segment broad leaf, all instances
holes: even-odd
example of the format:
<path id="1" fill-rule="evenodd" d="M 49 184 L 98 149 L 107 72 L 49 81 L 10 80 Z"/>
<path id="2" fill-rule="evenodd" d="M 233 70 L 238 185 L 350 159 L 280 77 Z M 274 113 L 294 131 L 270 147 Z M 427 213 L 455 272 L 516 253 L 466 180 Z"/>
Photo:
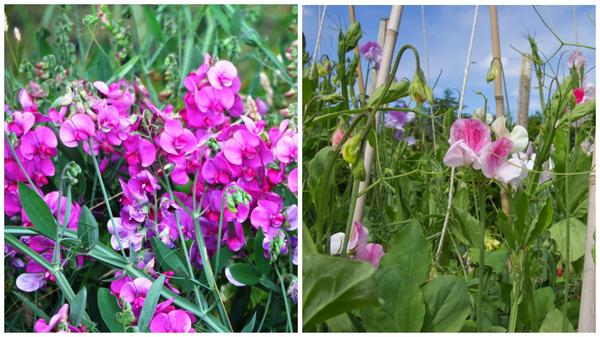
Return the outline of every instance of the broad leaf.
<path id="1" fill-rule="evenodd" d="M 261 275 L 255 268 L 248 264 L 244 263 L 237 263 L 230 266 L 229 270 L 233 278 L 237 281 L 243 284 L 248 285 L 254 285 L 259 283 L 261 279 Z"/>
<path id="2" fill-rule="evenodd" d="M 158 279 L 154 281 L 152 285 L 149 289 L 144 302 L 138 321 L 137 328 L 142 332 L 148 332 L 150 322 L 154 314 L 156 307 L 158 303 L 165 279 L 165 275 L 163 273 Z"/>
<path id="3" fill-rule="evenodd" d="M 567 224 L 567 218 L 553 225 L 550 229 L 551 238 L 555 241 L 558 249 L 562 256 L 566 259 L 567 247 L 567 228 L 569 228 L 569 263 L 577 260 L 583 256 L 585 252 L 586 227 L 579 219 L 572 217 L 568 219 L 569 224 Z"/>
<path id="4" fill-rule="evenodd" d="M 27 216 L 36 229 L 42 234 L 52 239 L 56 238 L 57 228 L 56 220 L 52 214 L 48 206 L 42 198 L 33 190 L 19 181 L 18 187 L 20 202 Z"/>
<path id="5" fill-rule="evenodd" d="M 83 206 L 81 209 L 79 220 L 77 228 L 77 235 L 80 242 L 82 246 L 85 251 L 90 251 L 98 243 L 99 233 L 99 229 L 96 220 L 87 206 Z"/>
<path id="6" fill-rule="evenodd" d="M 69 319 L 70 323 L 74 326 L 79 326 L 84 314 L 86 309 L 87 299 L 87 290 L 84 286 L 78 293 L 72 303 L 69 312 Z"/>
<path id="7" fill-rule="evenodd" d="M 112 294 L 109 289 L 105 288 L 99 288 L 98 290 L 97 297 L 98 305 L 101 316 L 104 322 L 111 332 L 124 332 L 123 326 L 117 320 L 117 313 L 122 311 L 120 307 L 118 306 L 116 298 Z"/>
<path id="8" fill-rule="evenodd" d="M 547 314 L 540 328 L 539 332 L 575 332 L 575 331 L 572 325 L 561 310 L 557 308 L 554 308 Z M 567 331 L 563 331 L 564 323 L 565 320 L 567 320 Z"/>
<path id="9" fill-rule="evenodd" d="M 466 283 L 462 278 L 456 276 L 447 275 L 436 278 L 424 286 L 422 290 L 426 307 L 423 331 L 432 332 L 460 332 L 465 321 L 469 314 L 471 302 Z"/>
<path id="10" fill-rule="evenodd" d="M 303 325 L 305 329 L 343 313 L 366 306 L 378 304 L 376 289 L 371 276 L 376 270 L 367 262 L 353 261 L 348 259 L 317 254 L 303 256 Z"/>
<path id="11" fill-rule="evenodd" d="M 180 255 L 176 251 L 169 248 L 161 241 L 154 236 L 151 240 L 153 250 L 156 255 L 156 260 L 161 267 L 165 271 L 174 271 L 178 276 L 182 276 L 187 275 L 186 268 L 183 260 Z"/>
<path id="12" fill-rule="evenodd" d="M 431 255 L 431 245 L 422 232 L 419 222 L 411 222 L 401 229 L 392 240 L 388 244 L 389 249 L 382 259 L 381 265 L 385 267 L 397 266 L 406 276 L 411 278 L 418 283 L 424 282 L 429 275 L 432 260 Z"/>
<path id="13" fill-rule="evenodd" d="M 368 307 L 361 310 L 364 325 L 367 330 L 371 332 L 419 332 L 422 328 L 425 311 L 425 305 L 422 293 L 418 283 L 404 273 L 400 267 L 397 266 L 393 267 L 388 267 L 378 270 L 374 276 L 379 296 L 383 301 L 382 307 Z"/>

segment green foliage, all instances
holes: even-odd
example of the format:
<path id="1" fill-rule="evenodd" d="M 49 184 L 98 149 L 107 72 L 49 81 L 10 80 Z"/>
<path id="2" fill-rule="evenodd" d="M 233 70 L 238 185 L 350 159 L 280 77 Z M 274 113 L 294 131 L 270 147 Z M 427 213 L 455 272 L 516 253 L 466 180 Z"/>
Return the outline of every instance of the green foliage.
<path id="1" fill-rule="evenodd" d="M 423 287 L 423 295 L 426 307 L 423 330 L 431 332 L 457 332 L 461 330 L 470 310 L 470 297 L 464 280 L 458 277 L 446 275 L 447 276 L 439 276 Z"/>

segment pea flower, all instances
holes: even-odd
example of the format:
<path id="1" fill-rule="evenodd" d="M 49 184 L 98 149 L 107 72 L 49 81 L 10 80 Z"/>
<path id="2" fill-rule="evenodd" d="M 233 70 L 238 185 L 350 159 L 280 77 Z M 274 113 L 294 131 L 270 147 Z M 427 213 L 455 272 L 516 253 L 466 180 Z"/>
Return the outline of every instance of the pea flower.
<path id="1" fill-rule="evenodd" d="M 404 111 L 388 111 L 385 116 L 385 127 L 395 129 L 394 138 L 399 141 L 405 139 L 409 144 L 415 142 L 414 138 L 410 137 L 403 138 L 405 130 L 405 125 L 412 122 L 415 118 L 415 113 L 411 111 L 406 112 Z M 401 107 L 406 107 L 406 105 L 402 103 Z"/>
<path id="2" fill-rule="evenodd" d="M 373 62 L 375 64 L 375 68 L 378 69 L 382 58 L 382 49 L 378 43 L 374 41 L 369 41 L 361 46 L 360 47 L 360 51 L 363 55 L 369 62 Z"/>
<path id="3" fill-rule="evenodd" d="M 166 332 L 183 333 L 192 333 L 197 332 L 192 327 L 192 320 L 187 312 L 183 310 L 174 310 L 167 313 L 159 313 L 151 320 L 150 325 L 150 331 L 154 333 Z"/>
<path id="4" fill-rule="evenodd" d="M 220 90 L 224 88 L 228 88 L 235 92 L 239 91 L 240 87 L 240 81 L 238 76 L 236 67 L 230 62 L 225 60 L 221 60 L 208 70 L 207 75 L 208 80 L 212 87 L 218 90 Z"/>
<path id="5" fill-rule="evenodd" d="M 175 155 L 186 154 L 192 152 L 197 145 L 197 140 L 193 133 L 189 130 L 184 128 L 179 120 L 167 120 L 165 123 L 165 130 L 161 133 L 159 142 L 162 149 L 167 153 Z"/>
<path id="6" fill-rule="evenodd" d="M 35 157 L 46 159 L 56 156 L 57 139 L 55 134 L 50 128 L 43 126 L 39 126 L 32 132 L 26 133 L 21 139 L 20 149 L 21 153 L 25 159 L 31 160 Z"/>
<path id="7" fill-rule="evenodd" d="M 22 135 L 27 133 L 33 126 L 35 122 L 35 117 L 33 113 L 27 112 L 14 111 L 12 114 L 12 122 L 7 123 L 7 131 L 14 133 L 18 137 Z"/>
<path id="8" fill-rule="evenodd" d="M 478 159 L 482 149 L 488 145 L 491 141 L 491 136 L 489 128 L 482 121 L 475 119 L 458 119 L 451 126 L 450 138 L 449 142 L 451 145 L 444 157 L 443 161 L 445 165 L 450 167 L 469 166 L 473 165 L 476 169 L 480 168 Z"/>
<path id="9" fill-rule="evenodd" d="M 368 229 L 363 226 L 360 222 L 354 222 L 347 248 L 347 253 L 353 253 L 355 258 L 359 260 L 371 263 L 374 267 L 378 267 L 381 259 L 385 253 L 384 253 L 382 245 L 374 243 L 368 243 Z M 342 232 L 333 234 L 330 238 L 330 255 L 337 255 L 341 254 L 343 247 L 343 242 L 346 235 Z"/>
<path id="10" fill-rule="evenodd" d="M 567 63 L 569 68 L 574 68 L 577 70 L 581 69 L 586 64 L 586 60 L 581 51 L 582 50 L 576 49 L 569 55 Z"/>
<path id="11" fill-rule="evenodd" d="M 47 324 L 43 317 L 37 320 L 34 326 L 34 332 L 38 333 L 59 332 L 79 332 L 79 330 L 73 326 L 69 324 L 68 319 L 69 304 L 65 303 L 58 311 L 56 314 L 51 317 Z"/>
<path id="12" fill-rule="evenodd" d="M 79 113 L 74 115 L 66 121 L 60 128 L 59 132 L 59 136 L 64 145 L 68 147 L 77 147 L 79 142 L 84 141 L 93 136 L 95 132 L 94 125 L 93 121 L 88 115 Z"/>
<path id="13" fill-rule="evenodd" d="M 127 282 L 120 288 L 119 298 L 127 303 L 131 304 L 134 314 L 138 316 L 142 308 L 148 291 L 152 284 L 152 282 L 146 278 L 142 277 L 132 280 L 134 281 Z"/>

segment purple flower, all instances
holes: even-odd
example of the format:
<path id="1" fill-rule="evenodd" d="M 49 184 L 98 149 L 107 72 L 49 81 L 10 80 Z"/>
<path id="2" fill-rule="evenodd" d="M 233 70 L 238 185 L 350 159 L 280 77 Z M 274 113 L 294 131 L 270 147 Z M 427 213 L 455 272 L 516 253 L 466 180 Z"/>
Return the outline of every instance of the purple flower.
<path id="1" fill-rule="evenodd" d="M 290 296 L 291 300 L 296 304 L 297 304 L 298 294 L 298 285 L 296 280 L 295 280 L 290 283 L 290 285 L 287 291 L 288 296 Z"/>
<path id="2" fill-rule="evenodd" d="M 84 141 L 95 134 L 94 124 L 92 120 L 88 115 L 82 114 L 76 114 L 69 119 L 60 127 L 59 134 L 61 140 L 65 146 L 70 147 L 77 147 L 79 142 Z"/>
<path id="3" fill-rule="evenodd" d="M 238 166 L 231 165 L 224 157 L 223 153 L 219 153 L 213 158 L 207 160 L 203 166 L 201 172 L 202 176 L 207 183 L 212 184 L 221 184 L 226 185 L 230 183 L 234 177 L 238 177 L 241 172 L 241 168 Z"/>
<path id="4" fill-rule="evenodd" d="M 132 281 L 124 283 L 121 288 L 119 294 L 119 298 L 124 301 L 130 304 L 135 315 L 138 316 L 142 308 L 148 291 L 153 282 L 143 277 L 139 277 Z"/>
<path id="5" fill-rule="evenodd" d="M 139 135 L 132 135 L 123 144 L 125 151 L 124 156 L 130 168 L 130 173 L 137 172 L 142 168 L 146 168 L 153 164 L 156 158 L 156 150 L 153 144 Z"/>
<path id="6" fill-rule="evenodd" d="M 231 90 L 226 89 L 220 90 L 208 86 L 196 91 L 193 96 L 193 102 L 197 111 L 192 110 L 188 112 L 186 116 L 191 126 L 198 127 L 205 127 L 209 128 L 221 125 L 225 120 L 224 111 L 233 107 L 235 102 L 235 97 Z"/>
<path id="7" fill-rule="evenodd" d="M 165 129 L 160 136 L 160 147 L 166 152 L 174 155 L 187 154 L 193 151 L 197 145 L 197 139 L 191 131 L 182 127 L 180 120 L 167 120 L 165 123 Z"/>
<path id="8" fill-rule="evenodd" d="M 108 230 L 111 235 L 111 246 L 116 250 L 120 249 L 118 238 L 122 244 L 124 249 L 128 249 L 133 246 L 134 251 L 138 251 L 141 249 L 143 238 L 144 240 L 145 235 L 137 232 L 137 224 L 129 222 L 117 217 L 118 218 L 113 218 L 116 231 L 113 228 L 113 224 L 109 218 L 107 225 Z"/>
<path id="9" fill-rule="evenodd" d="M 569 68 L 573 68 L 573 67 L 578 70 L 582 68 L 586 64 L 586 60 L 581 51 L 582 50 L 576 49 L 569 55 L 568 62 L 568 66 Z"/>
<path id="10" fill-rule="evenodd" d="M 283 201 L 277 196 L 278 200 L 273 201 L 264 199 L 258 201 L 258 205 L 252 212 L 250 217 L 252 226 L 257 229 L 260 227 L 267 236 L 274 229 L 279 229 L 283 224 L 285 220 L 285 215 L 282 214 Z"/>
<path id="11" fill-rule="evenodd" d="M 132 196 L 138 200 L 148 200 L 147 194 L 153 195 L 152 194 L 160 189 L 157 178 L 155 177 L 146 170 L 143 170 L 130 179 L 127 184 L 130 192 Z"/>
<path id="12" fill-rule="evenodd" d="M 41 318 L 37 320 L 34 326 L 34 332 L 38 333 L 59 332 L 77 332 L 79 331 L 68 323 L 68 316 L 69 304 L 65 303 L 58 311 L 57 314 L 53 315 L 50 319 L 48 323 L 43 319 Z"/>
<path id="13" fill-rule="evenodd" d="M 404 134 L 405 128 L 404 130 L 404 125 L 409 123 L 413 121 L 415 117 L 414 112 L 394 111 L 389 111 L 385 117 L 385 127 L 392 128 L 396 130 L 394 135 L 397 140 L 402 140 Z M 405 139 L 410 143 L 409 137 Z"/>
<path id="14" fill-rule="evenodd" d="M 154 333 L 164 332 L 185 333 L 192 333 L 197 332 L 192 327 L 192 321 L 189 313 L 183 310 L 174 310 L 167 313 L 160 313 L 154 316 L 154 317 L 150 323 L 150 331 Z"/>
<path id="15" fill-rule="evenodd" d="M 255 101 L 257 112 L 262 116 L 266 115 L 266 112 L 267 114 L 269 108 L 267 104 L 261 99 L 260 98 L 256 98 Z"/>
<path id="16" fill-rule="evenodd" d="M 246 242 L 245 235 L 243 229 L 243 227 L 241 223 L 237 221 L 233 221 L 233 232 L 231 229 L 232 226 L 228 226 L 228 227 L 223 237 L 231 251 L 236 252 L 240 250 L 245 246 Z"/>
<path id="17" fill-rule="evenodd" d="M 370 62 L 371 62 L 375 63 L 375 67 L 378 68 L 381 61 L 382 55 L 382 49 L 377 42 L 373 41 L 368 41 L 368 42 L 361 46 L 360 47 L 360 51 L 366 59 Z"/>
<path id="18" fill-rule="evenodd" d="M 241 165 L 254 168 L 259 168 L 262 164 L 261 151 L 262 140 L 257 135 L 253 134 L 246 130 L 239 130 L 234 133 L 233 137 L 225 142 L 222 148 L 224 156 L 228 161 L 230 163 L 234 165 Z"/>

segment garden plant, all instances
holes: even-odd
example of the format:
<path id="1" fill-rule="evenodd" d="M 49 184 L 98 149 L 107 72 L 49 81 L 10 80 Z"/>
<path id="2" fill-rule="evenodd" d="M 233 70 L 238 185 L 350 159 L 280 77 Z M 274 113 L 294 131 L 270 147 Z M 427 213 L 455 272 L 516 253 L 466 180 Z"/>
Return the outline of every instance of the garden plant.
<path id="1" fill-rule="evenodd" d="M 298 157 L 296 109 L 297 6 L 86 5 L 82 6 L 51 5 L 47 6 L 9 6 L 5 8 L 4 145 L 5 332 L 291 332 L 297 330 L 297 229 Z"/>
<path id="2" fill-rule="evenodd" d="M 445 97 L 434 97 L 423 71 L 423 52 L 409 45 L 395 47 L 395 35 L 376 42 L 376 36 L 364 36 L 359 22 L 354 22 L 352 7 L 350 26 L 339 30 L 336 59 L 324 54 L 317 59 L 307 52 L 307 41 L 303 41 L 302 111 L 303 115 L 303 272 L 302 306 L 304 331 L 433 332 L 566 332 L 586 329 L 593 293 L 582 289 L 593 274 L 593 232 L 586 228 L 594 225 L 594 182 L 595 102 L 594 85 L 588 82 L 588 65 L 580 50 L 596 48 L 561 40 L 558 50 L 539 50 L 535 37 L 528 35 L 529 53 L 533 69 L 532 90 L 539 91 L 541 115 L 531 117 L 529 125 L 520 125 L 515 114 L 494 112 L 490 99 L 481 94 L 481 107 L 463 111 L 462 98 L 447 90 Z M 502 61 L 493 59 L 487 78 L 473 78 L 469 81 L 503 81 Z M 382 32 L 393 30 L 399 5 L 395 6 Z M 397 70 L 402 61 L 414 65 L 414 74 L 400 74 Z M 367 68 L 361 68 L 361 58 L 366 60 Z"/>

